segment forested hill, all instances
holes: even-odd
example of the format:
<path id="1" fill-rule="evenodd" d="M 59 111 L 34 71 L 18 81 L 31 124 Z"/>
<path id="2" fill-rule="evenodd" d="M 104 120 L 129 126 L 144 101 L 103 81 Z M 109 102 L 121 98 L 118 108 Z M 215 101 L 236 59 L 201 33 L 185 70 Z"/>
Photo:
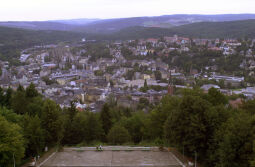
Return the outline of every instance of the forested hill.
<path id="1" fill-rule="evenodd" d="M 255 38 L 255 20 L 245 20 L 241 21 L 217 22 L 204 22 L 196 23 L 170 28 L 163 28 L 141 27 L 132 27 L 126 28 L 114 33 L 108 34 L 96 34 L 82 33 L 62 31 L 49 31 L 51 30 L 43 31 L 29 30 L 13 28 L 3 27 L 0 26 L 0 60 L 9 60 L 12 58 L 18 57 L 21 49 L 24 49 L 36 45 L 45 44 L 49 44 L 67 41 L 78 40 L 84 37 L 88 39 L 105 40 L 115 40 L 136 39 L 167 36 L 172 36 L 176 34 L 180 36 L 188 37 L 203 38 Z"/>
<path id="2" fill-rule="evenodd" d="M 62 23 L 61 21 L 57 22 L 49 21 L 15 21 L 11 21 L 9 22 L 0 22 L 0 26 L 6 27 L 17 28 L 21 28 L 31 30 L 49 30 L 66 31 L 70 31 L 76 27 L 76 25 L 65 24 L 64 22 Z"/>
<path id="3" fill-rule="evenodd" d="M 255 38 L 255 20 L 253 19 L 251 20 L 234 21 L 224 22 L 204 22 L 191 24 L 177 27 L 176 27 L 171 30 L 176 30 L 178 33 L 194 37 L 209 38 L 224 38 L 222 37 L 228 38 L 226 37 L 235 38 L 242 38 L 246 37 L 251 38 Z"/>
<path id="4" fill-rule="evenodd" d="M 80 38 L 82 38 L 81 33 L 77 33 L 61 31 L 49 31 L 51 30 L 45 31 L 27 30 L 23 29 L 13 28 L 4 27 L 0 27 L 0 43 L 6 45 L 13 45 L 15 42 L 15 45 L 20 46 L 26 44 L 32 44 L 47 43 L 51 43 L 61 41 L 68 41 Z"/>
<path id="5" fill-rule="evenodd" d="M 5 60 L 15 57 L 19 56 L 20 52 L 20 49 L 24 49 L 35 45 L 46 44 L 50 44 L 64 41 L 68 41 L 77 40 L 83 38 L 83 34 L 70 32 L 58 31 L 40 31 L 30 30 L 20 29 L 14 28 L 0 27 L 0 59 Z"/>
<path id="6" fill-rule="evenodd" d="M 132 27 L 120 30 L 119 32 L 114 33 L 110 35 L 105 35 L 104 38 L 113 39 L 133 39 L 146 38 L 155 37 L 170 36 L 176 34 L 181 36 L 201 38 L 255 38 L 255 20 L 246 20 L 242 21 L 238 21 L 220 22 L 204 22 L 196 23 L 180 26 L 175 27 L 167 29 L 165 28 L 160 28 L 138 27 Z"/>
<path id="7" fill-rule="evenodd" d="M 172 29 L 160 28 L 152 28 L 136 26 L 137 27 L 132 27 L 126 28 L 114 33 L 108 34 L 101 34 L 96 36 L 97 39 L 101 39 L 102 38 L 108 40 L 120 40 L 135 39 L 152 38 L 156 38 L 164 36 L 169 36 L 177 34 L 179 34 L 178 31 Z"/>
<path id="8" fill-rule="evenodd" d="M 127 18 L 109 19 L 105 19 L 93 22 L 89 24 L 76 27 L 75 26 L 73 30 L 80 31 L 92 32 L 109 33 L 116 32 L 125 28 L 128 28 L 138 26 L 144 27 L 165 28 L 169 28 L 184 25 L 195 23 L 204 22 L 214 22 L 235 21 L 242 20 L 255 19 L 255 15 L 253 14 L 235 14 L 213 15 L 201 15 L 197 14 L 193 15 L 183 14 L 178 14 L 176 15 L 166 15 L 162 16 L 146 17 L 137 17 Z"/>
<path id="9" fill-rule="evenodd" d="M 87 32 L 100 33 L 111 33 L 119 31 L 123 29 L 138 26 L 145 27 L 164 28 L 168 28 L 195 23 L 206 22 L 217 22 L 245 20 L 251 19 L 255 19 L 255 14 L 222 14 L 216 15 L 186 14 L 178 14 L 174 15 L 169 15 L 146 17 L 135 17 L 125 18 L 103 19 L 86 19 L 86 18 L 66 20 L 37 21 L 14 21 L 0 22 L 0 26 L 29 29 L 36 30 L 47 30 L 70 31 Z"/>

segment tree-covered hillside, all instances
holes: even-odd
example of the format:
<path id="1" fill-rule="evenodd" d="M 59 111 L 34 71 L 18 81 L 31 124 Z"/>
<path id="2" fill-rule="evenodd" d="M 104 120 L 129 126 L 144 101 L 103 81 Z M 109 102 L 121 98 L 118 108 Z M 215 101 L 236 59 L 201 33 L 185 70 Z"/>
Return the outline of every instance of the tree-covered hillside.
<path id="1" fill-rule="evenodd" d="M 60 31 L 41 31 L 27 30 L 14 28 L 0 27 L 0 60 L 9 60 L 13 58 L 17 58 L 20 54 L 20 50 L 36 45 L 45 44 L 50 44 L 55 43 L 75 40 L 79 40 L 84 37 L 88 39 L 105 40 L 120 40 L 133 39 L 150 38 L 152 37 L 157 38 L 165 36 L 172 36 L 176 34 L 180 36 L 188 37 L 201 38 L 255 38 L 255 20 L 246 20 L 242 21 L 218 22 L 206 22 L 196 23 L 170 28 L 166 28 L 138 27 L 140 26 L 126 28 L 114 33 L 108 34 L 104 34 L 80 33 Z"/>
<path id="2" fill-rule="evenodd" d="M 255 19 L 255 15 L 253 14 L 235 14 L 213 15 L 198 15 L 200 14 L 192 15 L 182 14 L 178 14 L 176 15 L 169 15 L 150 17 L 137 17 L 127 18 L 111 19 L 107 19 L 96 21 L 86 25 L 82 25 L 73 29 L 78 31 L 85 32 L 107 33 L 116 32 L 123 29 L 137 26 L 146 27 L 155 27 L 166 28 L 184 25 L 195 23 L 206 22 L 217 22 L 245 20 L 251 19 Z"/>
<path id="3" fill-rule="evenodd" d="M 9 22 L 0 22 L 0 26 L 6 27 L 17 28 L 21 28 L 31 30 L 51 30 L 66 31 L 70 31 L 76 27 L 76 25 L 72 25 L 63 23 L 59 21 L 60 22 L 48 21 L 11 21 Z"/>
<path id="4" fill-rule="evenodd" d="M 246 38 L 244 37 L 251 38 L 255 38 L 255 20 L 242 20 L 244 21 L 240 21 L 220 22 L 204 22 L 191 24 L 172 28 L 173 31 L 177 31 L 179 33 L 177 34 L 188 36 L 199 38 Z"/>
<path id="5" fill-rule="evenodd" d="M 41 31 L 27 30 L 14 28 L 0 27 L 0 59 L 3 60 L 9 60 L 12 58 L 17 58 L 20 54 L 21 49 L 23 49 L 34 46 L 34 45 L 49 44 L 67 41 L 77 40 L 82 38 L 83 36 L 82 34 L 70 32 L 58 31 Z"/>
<path id="6" fill-rule="evenodd" d="M 16 21 L 0 22 L 0 26 L 12 27 L 28 29 L 37 30 L 49 30 L 72 31 L 89 32 L 98 33 L 109 33 L 118 31 L 127 28 L 136 26 L 147 27 L 157 27 L 166 28 L 194 23 L 201 22 L 214 22 L 235 21 L 242 20 L 255 19 L 255 14 L 226 14 L 212 15 L 190 14 L 177 14 L 173 15 L 169 15 L 146 17 L 133 17 L 127 18 L 105 19 L 79 19 L 63 20 L 41 21 Z"/>
<path id="7" fill-rule="evenodd" d="M 147 38 L 154 37 L 171 36 L 175 34 L 182 36 L 188 37 L 203 38 L 255 38 L 255 20 L 246 20 L 242 21 L 238 21 L 220 22 L 204 22 L 196 23 L 180 26 L 175 27 L 167 29 L 165 28 L 160 28 L 138 27 L 130 27 L 119 31 L 110 35 L 104 35 L 105 40 L 106 39 L 132 39 Z"/>

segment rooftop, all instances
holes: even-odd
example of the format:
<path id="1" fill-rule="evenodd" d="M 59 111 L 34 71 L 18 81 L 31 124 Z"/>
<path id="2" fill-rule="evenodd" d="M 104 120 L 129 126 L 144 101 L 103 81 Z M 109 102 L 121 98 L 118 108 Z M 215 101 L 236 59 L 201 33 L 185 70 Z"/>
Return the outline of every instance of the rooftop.
<path id="1" fill-rule="evenodd" d="M 114 146 L 110 146 L 106 147 L 103 147 L 103 151 L 95 151 L 95 147 L 71 148 L 64 148 L 63 152 L 58 152 L 49 158 L 41 167 L 56 167 L 54 166 L 62 167 L 69 166 L 89 167 L 87 166 L 94 167 L 92 166 L 101 167 L 111 166 L 118 167 L 122 166 L 125 167 L 141 167 L 145 166 L 158 167 L 181 167 L 182 163 L 175 157 L 173 153 L 166 151 L 159 151 L 157 147 L 136 147 Z"/>

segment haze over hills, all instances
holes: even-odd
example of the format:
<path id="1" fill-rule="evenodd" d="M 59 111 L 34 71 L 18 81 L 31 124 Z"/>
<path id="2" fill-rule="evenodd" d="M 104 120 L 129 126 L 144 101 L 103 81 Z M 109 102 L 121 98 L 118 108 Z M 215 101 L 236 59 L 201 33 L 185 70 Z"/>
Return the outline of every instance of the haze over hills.
<path id="1" fill-rule="evenodd" d="M 106 19 L 82 19 L 60 20 L 47 21 L 23 22 L 0 22 L 0 26 L 12 27 L 28 29 L 39 30 L 50 30 L 71 31 L 88 32 L 99 33 L 97 32 L 104 33 L 109 33 L 116 32 L 123 29 L 136 26 L 147 27 L 169 28 L 193 23 L 202 22 L 214 22 L 235 21 L 242 20 L 255 19 L 255 14 L 234 14 L 212 15 L 195 15 L 179 14 L 177 15 L 169 15 L 150 17 L 138 17 L 128 18 Z"/>
<path id="2" fill-rule="evenodd" d="M 51 30 L 66 31 L 70 31 L 76 27 L 76 25 L 64 24 L 59 22 L 45 21 L 38 21 L 28 22 L 30 21 L 20 22 L 12 21 L 10 22 L 0 22 L 0 26 L 7 27 L 15 28 L 19 28 L 31 30 Z"/>
<path id="3" fill-rule="evenodd" d="M 44 22 L 5 22 L 0 24 L 0 56 L 4 54 L 3 60 L 9 56 L 14 57 L 18 56 L 18 50 L 40 44 L 47 44 L 73 40 L 78 41 L 85 37 L 88 39 L 103 40 L 121 40 L 130 39 L 153 38 L 157 38 L 165 36 L 172 36 L 176 34 L 180 36 L 199 38 L 255 38 L 255 19 L 231 21 L 221 21 L 224 20 L 239 19 L 249 17 L 255 17 L 255 15 L 239 15 L 235 17 L 232 15 L 224 15 L 220 17 L 204 16 L 203 17 L 198 15 L 193 21 L 188 20 L 195 23 L 186 24 L 178 22 L 170 27 L 166 28 L 141 24 L 150 19 L 159 22 L 165 20 L 169 20 L 168 16 L 155 17 L 151 18 L 149 17 L 137 18 L 121 19 L 99 20 L 91 21 L 93 20 L 73 20 L 53 22 L 52 21 Z M 178 18 L 183 21 L 186 17 L 182 14 L 175 18 Z M 210 21 L 198 21 L 200 17 L 206 20 L 212 19 Z M 68 22 L 68 24 L 64 24 L 61 22 Z M 103 31 L 103 29 L 107 29 L 109 30 Z M 218 22 L 214 21 L 218 19 Z M 109 28 L 114 27 L 116 28 Z"/>
<path id="4" fill-rule="evenodd" d="M 202 22 L 189 24 L 170 28 L 144 27 L 138 27 L 140 26 L 126 28 L 112 34 L 104 35 L 104 39 L 129 39 L 150 38 L 152 37 L 157 38 L 165 36 L 172 36 L 176 34 L 180 36 L 188 37 L 201 38 L 255 38 L 255 20 L 243 20 L 239 21 L 217 22 Z"/>
<path id="5" fill-rule="evenodd" d="M 53 20 L 49 22 L 56 22 L 65 24 L 74 25 L 85 25 L 95 22 L 99 21 L 101 19 L 85 19 L 87 18 L 83 19 L 84 18 L 80 19 L 76 19 L 64 20 Z"/>
<path id="6" fill-rule="evenodd" d="M 52 23 L 46 24 L 44 21 L 44 27 L 47 27 L 52 30 L 35 30 L 36 28 L 32 30 L 21 29 L 17 28 L 12 28 L 0 26 L 0 43 L 8 46 L 15 43 L 19 45 L 26 43 L 26 41 L 32 44 L 37 44 L 41 42 L 45 43 L 54 42 L 63 40 L 82 39 L 84 36 L 88 39 L 104 40 L 135 39 L 157 37 L 167 36 L 171 36 L 176 34 L 180 36 L 200 38 L 242 38 L 246 37 L 251 38 L 255 38 L 255 19 L 253 20 L 230 21 L 226 22 L 200 22 L 178 26 L 175 26 L 171 28 L 149 27 L 139 26 L 132 26 L 120 29 L 119 31 L 114 31 L 110 33 L 92 33 L 72 31 L 67 32 L 59 31 L 54 31 L 54 25 L 63 26 L 62 28 L 65 28 L 62 23 Z M 38 26 L 42 23 L 34 22 Z M 43 25 L 39 28 L 43 29 Z M 66 29 L 70 28 L 67 25 Z M 74 25 L 70 25 L 71 28 Z"/>
<path id="7" fill-rule="evenodd" d="M 214 15 L 187 15 L 184 14 L 180 15 L 170 15 L 151 17 L 126 18 L 114 19 L 100 20 L 84 26 L 76 27 L 75 30 L 79 31 L 107 33 L 116 32 L 125 28 L 137 26 L 146 27 L 168 28 L 189 24 L 200 22 L 214 22 L 235 21 L 242 20 L 255 19 L 255 14 L 236 14 Z"/>

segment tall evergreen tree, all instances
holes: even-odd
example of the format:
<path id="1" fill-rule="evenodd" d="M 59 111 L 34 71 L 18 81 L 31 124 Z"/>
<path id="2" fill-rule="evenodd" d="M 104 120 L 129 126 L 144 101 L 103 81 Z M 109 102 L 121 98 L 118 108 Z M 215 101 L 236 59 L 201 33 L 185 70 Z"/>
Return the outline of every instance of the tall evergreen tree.
<path id="1" fill-rule="evenodd" d="M 23 86 L 19 84 L 18 89 L 17 87 L 17 91 L 19 91 L 24 92 L 25 90 Z"/>
<path id="2" fill-rule="evenodd" d="M 70 108 L 64 109 L 65 114 L 64 123 L 64 137 L 62 143 L 65 144 L 73 144 L 75 140 L 75 139 L 77 136 L 77 134 L 75 134 L 75 128 L 78 128 L 76 127 L 75 127 L 74 123 L 74 119 L 78 112 L 75 106 L 75 102 L 73 100 L 70 104 L 71 106 Z"/>
<path id="3" fill-rule="evenodd" d="M 5 102 L 4 90 L 0 87 L 0 106 L 4 106 Z"/>
<path id="4" fill-rule="evenodd" d="M 104 133 L 103 128 L 102 130 L 102 125 L 100 121 L 96 115 L 96 114 L 88 112 L 87 113 L 87 134 L 85 136 L 85 140 L 88 142 L 90 142 L 94 140 L 100 141 L 101 140 Z"/>
<path id="5" fill-rule="evenodd" d="M 103 128 L 105 133 L 105 135 L 107 135 L 109 131 L 112 126 L 112 117 L 110 113 L 110 109 L 107 103 L 103 105 L 103 107 L 100 114 L 100 119 L 102 123 Z"/>
<path id="6" fill-rule="evenodd" d="M 147 89 L 148 89 L 147 80 L 145 78 L 144 84 L 144 88 Z"/>
<path id="7" fill-rule="evenodd" d="M 34 84 L 32 82 L 26 89 L 26 97 L 31 98 L 38 96 L 38 91 L 36 89 Z"/>
<path id="8" fill-rule="evenodd" d="M 5 105 L 9 110 L 11 107 L 11 100 L 13 93 L 12 87 L 11 89 L 10 87 L 6 90 L 5 99 L 4 97 L 5 101 Z"/>
<path id="9" fill-rule="evenodd" d="M 24 87 L 19 86 L 18 90 L 16 91 L 12 97 L 11 102 L 11 107 L 14 111 L 15 113 L 20 114 L 25 114 L 27 110 L 27 106 L 28 102 L 26 98 L 25 92 L 23 88 Z"/>

